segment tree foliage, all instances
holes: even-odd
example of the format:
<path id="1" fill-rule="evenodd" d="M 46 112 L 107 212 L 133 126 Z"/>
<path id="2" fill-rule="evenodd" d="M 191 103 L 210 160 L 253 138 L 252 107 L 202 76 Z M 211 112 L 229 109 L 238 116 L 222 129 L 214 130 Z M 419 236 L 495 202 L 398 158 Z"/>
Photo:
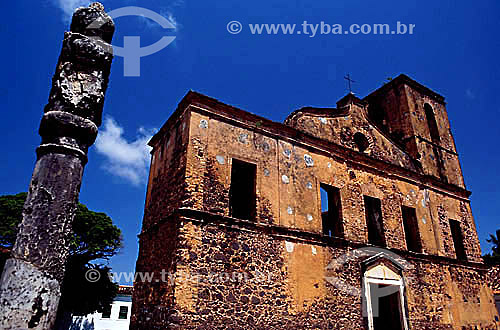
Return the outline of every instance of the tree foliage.
<path id="1" fill-rule="evenodd" d="M 84 205 L 79 202 L 73 223 L 73 232 L 69 244 L 69 255 L 66 267 L 66 272 L 62 287 L 61 306 L 65 311 L 77 315 L 85 315 L 97 311 L 110 304 L 116 295 L 118 287 L 107 275 L 111 268 L 96 262 L 105 260 L 116 254 L 122 245 L 121 230 L 112 223 L 112 219 L 104 213 L 91 211 Z M 0 196 L 0 272 L 8 255 L 8 252 L 15 242 L 18 226 L 22 219 L 22 212 L 27 193 L 21 193 L 14 195 Z M 95 282 L 86 281 L 85 274 L 91 269 L 95 269 L 101 274 L 100 279 Z"/>
<path id="2" fill-rule="evenodd" d="M 486 263 L 493 265 L 500 265 L 500 230 L 497 230 L 495 234 L 496 235 L 491 234 L 489 239 L 486 241 L 493 244 L 492 248 L 492 252 L 485 255 L 483 257 Z"/>
<path id="3" fill-rule="evenodd" d="M 122 239 L 121 236 L 121 230 L 113 224 L 111 218 L 104 213 L 100 213 L 91 211 L 83 204 L 79 204 L 75 215 L 75 219 L 73 225 L 73 235 L 70 241 L 70 255 L 79 259 L 79 263 L 86 264 L 93 260 L 100 259 L 108 259 L 116 253 L 121 246 Z"/>
<path id="4" fill-rule="evenodd" d="M 73 264 L 70 258 L 62 289 L 60 304 L 63 313 L 71 313 L 72 315 L 83 316 L 98 311 L 102 311 L 113 302 L 113 300 L 118 292 L 118 285 L 112 282 L 108 276 L 111 269 L 104 265 L 94 265 L 96 264 L 83 265 L 77 262 Z M 94 282 L 90 282 L 84 277 L 88 270 L 94 270 L 99 272 L 98 280 Z"/>
<path id="5" fill-rule="evenodd" d="M 12 195 L 0 196 L 0 246 L 7 248 L 11 248 L 14 243 L 16 238 L 17 228 L 18 225 L 22 219 L 22 212 L 27 193 L 18 193 L 20 194 Z"/>

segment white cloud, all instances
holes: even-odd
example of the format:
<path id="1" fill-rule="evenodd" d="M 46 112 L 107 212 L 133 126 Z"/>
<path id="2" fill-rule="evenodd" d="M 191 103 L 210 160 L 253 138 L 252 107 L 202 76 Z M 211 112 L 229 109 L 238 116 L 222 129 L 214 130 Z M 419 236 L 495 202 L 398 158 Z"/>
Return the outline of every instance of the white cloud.
<path id="1" fill-rule="evenodd" d="M 178 31 L 181 25 L 178 22 L 172 11 L 169 9 L 161 9 L 159 13 L 162 16 L 169 21 L 172 25 L 174 29 L 174 31 Z M 161 25 L 160 25 L 156 22 L 142 15 L 138 15 L 139 19 L 142 24 L 149 30 L 164 31 L 164 30 Z"/>
<path id="2" fill-rule="evenodd" d="M 142 127 L 139 129 L 135 140 L 129 142 L 123 137 L 124 130 L 113 118 L 107 117 L 104 121 L 104 127 L 100 131 L 95 144 L 97 152 L 105 156 L 106 158 L 103 168 L 112 174 L 125 179 L 130 183 L 137 186 L 145 182 L 150 161 L 150 148 L 147 143 L 154 133 L 154 130 L 147 130 Z"/>
<path id="3" fill-rule="evenodd" d="M 63 13 L 63 19 L 66 23 L 70 22 L 72 16 L 76 8 L 83 7 L 87 7 L 91 3 L 97 0 L 52 0 L 55 6 L 57 6 Z M 176 17 L 174 16 L 174 12 L 176 8 L 185 7 L 185 0 L 175 0 L 168 6 L 160 9 L 160 14 L 169 20 L 170 23 L 174 26 L 176 31 L 177 31 L 180 26 L 177 21 Z M 160 26 L 156 23 L 144 17 L 143 18 L 143 23 L 149 28 L 157 28 Z"/>
<path id="4" fill-rule="evenodd" d="M 176 0 L 172 2 L 171 7 L 183 7 L 185 5 L 185 1 L 183 0 Z"/>
<path id="5" fill-rule="evenodd" d="M 168 11 L 166 17 L 169 22 L 173 25 L 175 30 L 177 31 L 178 27 L 178 23 L 175 17 L 174 17 L 172 12 Z"/>
<path id="6" fill-rule="evenodd" d="M 63 11 L 63 19 L 66 23 L 70 21 L 72 16 L 75 9 L 79 7 L 85 7 L 89 5 L 92 1 L 88 0 L 53 0 L 54 4 Z"/>
<path id="7" fill-rule="evenodd" d="M 175 0 L 165 9 L 162 10 L 161 14 L 168 19 L 170 23 L 174 26 L 176 32 L 177 31 L 183 26 L 179 24 L 174 13 L 179 8 L 185 7 L 185 1 L 183 0 Z"/>

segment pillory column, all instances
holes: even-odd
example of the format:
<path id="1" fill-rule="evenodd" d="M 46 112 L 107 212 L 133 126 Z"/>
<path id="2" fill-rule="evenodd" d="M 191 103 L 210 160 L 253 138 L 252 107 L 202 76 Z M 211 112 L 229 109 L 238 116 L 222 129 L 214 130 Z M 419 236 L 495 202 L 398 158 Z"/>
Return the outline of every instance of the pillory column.
<path id="1" fill-rule="evenodd" d="M 66 32 L 60 56 L 54 77 L 48 103 L 45 108 L 39 131 L 42 138 L 41 144 L 37 149 L 37 159 L 23 211 L 23 218 L 11 256 L 7 261 L 1 278 L 0 297 L 0 329 L 51 329 L 55 320 L 68 251 L 68 242 L 72 229 L 72 222 L 76 211 L 84 167 L 87 161 L 88 148 L 94 143 L 101 120 L 104 99 L 113 56 L 110 44 L 114 31 L 114 23 L 104 11 L 104 7 L 97 2 L 86 8 L 78 8 L 73 15 L 70 32 Z"/>

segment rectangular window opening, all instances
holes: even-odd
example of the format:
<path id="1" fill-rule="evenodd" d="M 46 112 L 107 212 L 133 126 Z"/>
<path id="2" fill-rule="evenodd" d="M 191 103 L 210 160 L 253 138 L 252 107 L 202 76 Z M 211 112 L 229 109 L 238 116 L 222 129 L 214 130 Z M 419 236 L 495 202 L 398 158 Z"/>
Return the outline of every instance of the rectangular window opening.
<path id="1" fill-rule="evenodd" d="M 104 308 L 102 312 L 101 318 L 110 318 L 111 314 L 111 307 L 113 306 L 109 305 L 105 307 Z"/>
<path id="2" fill-rule="evenodd" d="M 385 246 L 385 240 L 383 222 L 382 215 L 381 202 L 379 199 L 367 196 L 364 196 L 365 214 L 367 223 L 368 231 L 368 239 L 369 243 L 374 245 L 381 246 Z"/>
<path id="3" fill-rule="evenodd" d="M 416 216 L 416 212 L 415 208 L 403 206 L 401 207 L 402 211 L 403 223 L 406 241 L 407 247 L 408 250 L 413 252 L 420 253 L 422 252 L 422 248 L 420 236 L 418 228 L 418 221 Z"/>
<path id="4" fill-rule="evenodd" d="M 118 319 L 127 319 L 128 315 L 128 306 L 120 306 Z"/>
<path id="5" fill-rule="evenodd" d="M 230 216 L 241 219 L 248 220 L 254 220 L 256 215 L 256 165 L 235 159 L 232 159 L 231 178 L 231 182 L 229 196 Z"/>
<path id="6" fill-rule="evenodd" d="M 452 238 L 456 254 L 457 259 L 462 260 L 467 260 L 466 256 L 465 249 L 463 242 L 463 236 L 460 224 L 460 222 L 456 220 L 450 219 L 449 221 Z"/>
<path id="7" fill-rule="evenodd" d="M 340 237 L 344 237 L 342 218 L 342 210 L 340 192 L 338 188 L 328 185 L 324 184 L 320 184 L 321 206 L 322 228 L 324 235 L 331 236 Z"/>

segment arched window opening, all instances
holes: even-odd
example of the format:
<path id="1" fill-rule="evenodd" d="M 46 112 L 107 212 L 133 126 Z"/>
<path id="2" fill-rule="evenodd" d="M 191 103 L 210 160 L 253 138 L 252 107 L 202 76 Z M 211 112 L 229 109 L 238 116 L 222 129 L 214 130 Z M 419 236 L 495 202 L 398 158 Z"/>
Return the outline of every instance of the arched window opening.
<path id="1" fill-rule="evenodd" d="M 438 127 L 434 112 L 432 108 L 427 102 L 424 106 L 424 109 L 427 122 L 429 128 L 430 134 L 432 141 L 436 143 L 440 141 L 440 139 Z"/>

